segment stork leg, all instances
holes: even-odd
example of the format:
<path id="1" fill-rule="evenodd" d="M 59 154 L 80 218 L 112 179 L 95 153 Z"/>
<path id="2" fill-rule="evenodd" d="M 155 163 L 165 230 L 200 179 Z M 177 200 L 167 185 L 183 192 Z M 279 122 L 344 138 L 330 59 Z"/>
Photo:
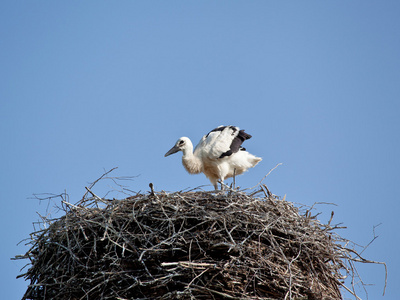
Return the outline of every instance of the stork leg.
<path id="1" fill-rule="evenodd" d="M 219 190 L 218 189 L 218 179 L 214 178 L 209 178 L 209 179 L 214 187 L 215 191 Z"/>
<path id="2" fill-rule="evenodd" d="M 224 184 L 224 178 L 223 180 L 222 178 L 217 181 L 219 182 L 221 186 L 221 190 L 224 190 L 225 185 Z"/>
<path id="3" fill-rule="evenodd" d="M 220 190 L 224 190 L 224 185 L 222 177 L 221 179 L 210 179 L 211 183 L 213 184 L 214 188 L 216 191 Z M 218 182 L 219 183 L 221 187 L 219 190 L 218 186 Z"/>

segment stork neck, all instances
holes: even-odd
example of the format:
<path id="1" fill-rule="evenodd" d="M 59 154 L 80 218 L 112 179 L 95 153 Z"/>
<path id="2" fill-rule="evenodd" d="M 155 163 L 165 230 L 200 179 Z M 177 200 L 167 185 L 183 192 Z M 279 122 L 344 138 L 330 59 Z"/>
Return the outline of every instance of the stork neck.
<path id="1" fill-rule="evenodd" d="M 193 144 L 189 141 L 187 141 L 186 147 L 182 149 L 184 159 L 185 158 L 189 158 L 193 157 Z"/>
<path id="2" fill-rule="evenodd" d="M 182 149 L 183 154 L 182 158 L 182 162 L 186 170 L 191 174 L 197 174 L 201 172 L 202 170 L 202 163 L 200 159 L 193 153 L 193 146 L 191 142 L 189 141 L 184 149 Z"/>

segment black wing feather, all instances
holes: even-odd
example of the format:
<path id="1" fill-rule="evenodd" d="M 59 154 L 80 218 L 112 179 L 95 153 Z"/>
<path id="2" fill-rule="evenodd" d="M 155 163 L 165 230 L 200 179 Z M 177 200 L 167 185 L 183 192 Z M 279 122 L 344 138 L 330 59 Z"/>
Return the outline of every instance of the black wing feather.
<path id="1" fill-rule="evenodd" d="M 220 126 L 210 131 L 206 136 L 207 138 L 208 136 L 211 132 L 223 131 L 225 128 L 230 127 L 233 131 L 233 133 L 237 131 L 237 130 L 235 126 Z"/>
<path id="2" fill-rule="evenodd" d="M 252 136 L 244 132 L 244 130 L 240 130 L 238 134 L 233 140 L 230 146 L 230 150 L 222 154 L 221 155 L 219 158 L 223 158 L 223 157 L 232 155 L 232 154 L 237 152 L 242 149 L 244 150 L 246 149 L 241 147 L 241 146 L 244 141 L 251 138 Z"/>

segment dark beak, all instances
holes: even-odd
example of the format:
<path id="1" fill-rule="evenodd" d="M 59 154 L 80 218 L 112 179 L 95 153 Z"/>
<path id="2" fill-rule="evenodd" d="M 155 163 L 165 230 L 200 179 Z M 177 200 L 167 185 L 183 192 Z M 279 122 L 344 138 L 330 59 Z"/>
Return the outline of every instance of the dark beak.
<path id="1" fill-rule="evenodd" d="M 175 146 L 171 148 L 164 156 L 166 157 L 179 151 L 180 151 L 179 147 Z"/>

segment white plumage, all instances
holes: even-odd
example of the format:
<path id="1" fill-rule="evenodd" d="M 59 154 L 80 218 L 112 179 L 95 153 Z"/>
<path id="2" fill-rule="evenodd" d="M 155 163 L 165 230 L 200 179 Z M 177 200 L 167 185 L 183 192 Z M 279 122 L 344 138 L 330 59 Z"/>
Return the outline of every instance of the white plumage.
<path id="1" fill-rule="evenodd" d="M 185 137 L 181 137 L 176 143 L 164 156 L 170 155 L 179 151 L 183 151 L 182 162 L 186 170 L 191 174 L 204 173 L 209 179 L 217 190 L 219 180 L 222 184 L 225 179 L 241 174 L 261 161 L 262 159 L 253 155 L 246 151 L 241 145 L 246 140 L 252 137 L 239 128 L 234 126 L 220 126 L 203 136 L 193 152 L 193 145 L 189 138 Z"/>

